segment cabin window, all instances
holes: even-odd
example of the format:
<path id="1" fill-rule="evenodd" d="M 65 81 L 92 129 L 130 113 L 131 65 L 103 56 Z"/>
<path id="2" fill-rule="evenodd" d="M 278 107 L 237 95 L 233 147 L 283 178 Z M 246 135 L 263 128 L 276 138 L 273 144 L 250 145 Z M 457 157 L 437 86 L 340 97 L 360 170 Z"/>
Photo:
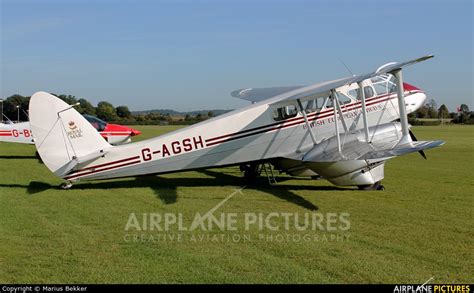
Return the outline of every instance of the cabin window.
<path id="1" fill-rule="evenodd" d="M 392 75 L 390 75 L 390 79 L 389 77 L 387 88 L 388 86 L 388 92 L 391 93 L 395 93 L 397 91 L 397 87 L 395 79 L 396 78 Z"/>
<path id="2" fill-rule="evenodd" d="M 377 84 L 373 84 L 373 85 L 378 96 L 381 95 L 383 95 L 387 93 L 388 91 L 386 84 L 387 85 L 386 83 L 375 83 Z"/>
<path id="3" fill-rule="evenodd" d="M 304 109 L 306 113 L 311 113 L 316 111 L 322 108 L 324 104 L 326 97 L 317 97 L 304 102 L 302 102 L 303 109 Z"/>
<path id="4" fill-rule="evenodd" d="M 327 97 L 319 97 L 316 99 L 317 103 L 317 108 L 320 109 L 324 106 L 325 101 Z"/>
<path id="5" fill-rule="evenodd" d="M 365 98 L 367 99 L 373 97 L 374 95 L 374 91 L 372 87 L 370 86 L 365 86 L 364 89 Z"/>
<path id="6" fill-rule="evenodd" d="M 302 103 L 304 109 L 306 113 L 310 113 L 314 111 L 317 107 L 317 105 L 315 105 L 315 101 L 316 100 L 312 99 L 306 102 Z"/>
<path id="7" fill-rule="evenodd" d="M 352 97 L 356 99 L 359 99 L 359 89 L 357 88 L 358 89 L 353 89 L 348 92 L 348 94 Z"/>
<path id="8" fill-rule="evenodd" d="M 396 92 L 396 86 L 395 79 L 393 75 L 381 75 L 383 76 L 378 76 L 371 79 L 377 95 L 384 95 L 384 94 Z"/>
<path id="9" fill-rule="evenodd" d="M 343 106 L 343 105 L 348 104 L 352 102 L 352 99 L 347 96 L 344 94 L 340 92 L 336 92 L 337 97 L 340 105 Z M 327 102 L 326 104 L 326 108 L 332 108 L 333 106 L 333 102 L 331 97 L 329 97 Z"/>
<path id="10" fill-rule="evenodd" d="M 289 106 L 280 107 L 274 110 L 273 113 L 273 118 L 274 120 L 279 121 L 286 119 L 291 118 L 296 116 L 298 112 L 296 106 L 297 105 L 287 105 Z"/>
<path id="11" fill-rule="evenodd" d="M 382 75 L 371 78 L 372 86 L 368 86 L 364 87 L 365 97 L 368 98 L 372 97 L 376 95 L 378 96 L 396 92 L 396 86 L 395 79 L 393 75 Z M 348 91 L 348 95 L 360 101 L 359 92 L 359 88 Z"/>
<path id="12" fill-rule="evenodd" d="M 344 94 L 340 92 L 337 92 L 337 96 L 340 104 L 343 105 L 347 104 L 352 102 L 352 101 L 349 97 Z"/>
<path id="13" fill-rule="evenodd" d="M 375 94 L 374 89 L 370 86 L 365 86 L 364 89 L 365 97 L 366 99 L 369 98 L 373 97 Z M 356 89 L 350 90 L 348 93 L 350 96 L 358 100 L 360 100 L 359 94 L 359 90 L 358 88 Z M 380 95 L 378 92 L 376 93 Z"/>

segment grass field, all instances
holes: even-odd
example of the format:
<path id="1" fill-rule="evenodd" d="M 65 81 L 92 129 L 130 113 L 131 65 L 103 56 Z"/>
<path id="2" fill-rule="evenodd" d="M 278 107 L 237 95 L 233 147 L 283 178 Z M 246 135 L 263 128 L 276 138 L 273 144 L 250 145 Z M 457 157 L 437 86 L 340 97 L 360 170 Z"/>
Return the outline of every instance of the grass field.
<path id="1" fill-rule="evenodd" d="M 61 182 L 34 158 L 34 146 L 1 143 L 0 149 L 0 283 L 209 283 L 423 283 L 433 276 L 436 283 L 474 283 L 474 220 L 473 216 L 474 172 L 473 162 L 474 126 L 438 126 L 413 128 L 419 139 L 444 139 L 447 145 L 427 151 L 428 161 L 423 160 L 417 153 L 388 161 L 385 171 L 385 191 L 366 192 L 334 187 L 326 181 L 291 178 L 281 175 L 276 186 L 248 187 L 225 202 L 216 213 L 304 213 L 349 213 L 350 229 L 346 231 L 310 231 L 312 241 L 277 240 L 276 235 L 282 231 L 265 231 L 266 239 L 254 239 L 262 233 L 255 228 L 246 232 L 240 221 L 237 232 L 201 231 L 202 235 L 215 236 L 239 233 L 252 236 L 250 241 L 242 240 L 236 241 L 190 240 L 128 241 L 126 235 L 134 234 L 124 230 L 131 213 L 181 213 L 187 221 L 197 213 L 204 214 L 244 184 L 238 167 L 115 180 L 79 183 L 66 192 L 57 188 Z M 142 139 L 173 130 L 171 126 L 149 127 L 136 127 L 143 132 Z M 284 233 L 300 236 L 307 232 L 291 228 Z M 333 235 L 347 237 L 340 241 L 330 240 Z M 147 237 L 157 235 L 154 231 L 143 231 Z M 188 238 L 194 232 L 183 232 Z"/>

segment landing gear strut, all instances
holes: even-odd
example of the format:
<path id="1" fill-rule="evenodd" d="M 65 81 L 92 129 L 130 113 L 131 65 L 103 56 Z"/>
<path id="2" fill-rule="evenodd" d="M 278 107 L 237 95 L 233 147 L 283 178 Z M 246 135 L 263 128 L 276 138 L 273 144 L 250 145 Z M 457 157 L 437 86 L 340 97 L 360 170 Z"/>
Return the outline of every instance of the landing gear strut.
<path id="1" fill-rule="evenodd" d="M 381 183 L 381 181 L 379 181 L 375 183 L 370 185 L 358 185 L 358 189 L 361 190 L 367 191 L 378 190 L 385 190 L 385 188 Z"/>
<path id="2" fill-rule="evenodd" d="M 248 184 L 252 184 L 256 183 L 258 178 L 260 174 L 258 166 L 260 165 L 252 163 L 250 164 L 240 165 L 240 169 L 244 174 L 244 178 Z"/>
<path id="3" fill-rule="evenodd" d="M 67 182 L 62 183 L 60 187 L 61 187 L 61 189 L 65 190 L 69 190 L 73 185 L 71 181 L 65 181 Z"/>

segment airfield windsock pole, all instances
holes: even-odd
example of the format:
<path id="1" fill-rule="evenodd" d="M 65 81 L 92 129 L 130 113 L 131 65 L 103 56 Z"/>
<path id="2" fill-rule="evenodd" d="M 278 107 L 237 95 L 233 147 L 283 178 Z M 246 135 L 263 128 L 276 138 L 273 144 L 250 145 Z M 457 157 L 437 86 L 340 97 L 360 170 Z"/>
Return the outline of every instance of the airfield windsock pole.
<path id="1" fill-rule="evenodd" d="M 1 119 L 1 123 L 3 123 L 3 99 L 0 99 L 1 107 L 1 117 L 0 115 Z"/>

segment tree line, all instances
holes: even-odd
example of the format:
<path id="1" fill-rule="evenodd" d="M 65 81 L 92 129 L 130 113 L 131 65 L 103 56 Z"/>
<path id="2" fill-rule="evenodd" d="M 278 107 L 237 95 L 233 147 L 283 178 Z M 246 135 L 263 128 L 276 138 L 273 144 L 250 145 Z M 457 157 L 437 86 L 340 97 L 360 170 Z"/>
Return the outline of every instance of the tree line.
<path id="1" fill-rule="evenodd" d="M 455 112 L 450 112 L 447 106 L 443 104 L 438 108 L 435 99 L 431 99 L 426 103 L 414 112 L 409 114 L 408 116 L 411 124 L 417 125 L 424 124 L 422 119 L 438 119 L 439 123 L 441 120 L 449 120 L 454 123 L 461 124 L 474 124 L 474 112 L 471 112 L 466 104 L 462 104 Z"/>
<path id="2" fill-rule="evenodd" d="M 205 114 L 199 113 L 196 115 L 186 114 L 183 118 L 174 119 L 168 114 L 162 114 L 157 112 L 133 114 L 128 107 L 123 105 L 115 107 L 110 103 L 106 101 L 101 101 L 95 106 L 91 104 L 88 100 L 70 95 L 55 95 L 70 105 L 80 103 L 75 108 L 79 113 L 84 114 L 92 115 L 108 122 L 118 122 L 124 124 L 191 124 L 202 121 L 214 116 L 212 110 Z M 466 104 L 462 104 L 456 112 L 450 112 L 447 106 L 443 104 L 438 108 L 436 101 L 431 99 L 417 110 L 409 115 L 410 123 L 415 125 L 428 124 L 421 119 L 451 119 L 452 123 L 474 124 L 474 112 L 471 112 Z M 30 97 L 27 97 L 15 94 L 3 100 L 3 111 L 5 116 L 14 121 L 29 121 L 27 114 Z"/>
<path id="3" fill-rule="evenodd" d="M 123 124 L 190 124 L 205 120 L 215 115 L 210 110 L 206 115 L 199 113 L 195 115 L 186 114 L 184 118 L 174 119 L 168 114 L 163 115 L 160 113 L 147 113 L 133 114 L 127 106 L 123 105 L 115 107 L 110 102 L 102 101 L 95 106 L 86 99 L 80 97 L 79 99 L 72 95 L 65 95 L 61 94 L 56 96 L 68 104 L 72 105 L 78 103 L 80 104 L 74 108 L 81 114 L 86 114 L 95 116 L 107 122 L 117 122 Z M 16 94 L 2 100 L 4 117 L 2 120 L 9 119 L 13 121 L 28 121 L 28 109 L 30 97 Z"/>

